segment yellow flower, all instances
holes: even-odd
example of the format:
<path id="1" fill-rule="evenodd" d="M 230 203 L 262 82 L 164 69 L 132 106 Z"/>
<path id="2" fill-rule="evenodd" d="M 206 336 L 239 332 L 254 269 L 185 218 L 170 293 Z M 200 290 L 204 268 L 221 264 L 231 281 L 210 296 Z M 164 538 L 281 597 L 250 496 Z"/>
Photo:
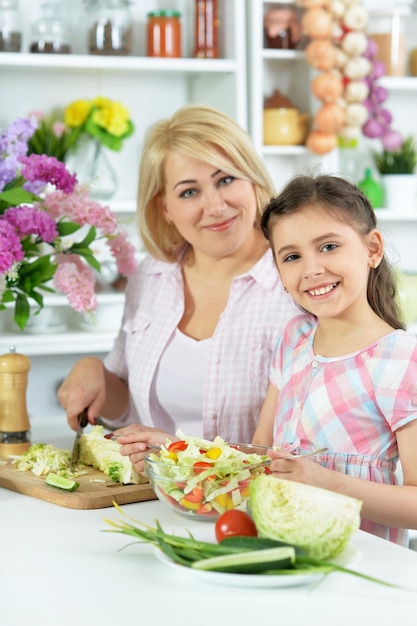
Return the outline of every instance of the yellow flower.
<path id="1" fill-rule="evenodd" d="M 111 150 L 118 151 L 122 148 L 123 140 L 132 135 L 134 131 L 134 124 L 130 119 L 128 109 L 119 102 L 113 101 L 105 97 L 99 96 L 90 101 L 86 100 L 78 100 L 74 101 L 68 105 L 64 112 L 64 120 L 68 127 L 76 129 L 81 133 L 89 135 L 97 140 L 103 145 Z"/>
<path id="2" fill-rule="evenodd" d="M 120 102 L 112 102 L 103 98 L 100 105 L 93 101 L 93 106 L 99 106 L 99 108 L 95 109 L 92 114 L 92 121 L 113 136 L 120 137 L 126 133 L 128 129 L 129 111 Z"/>
<path id="3" fill-rule="evenodd" d="M 74 128 L 81 127 L 85 123 L 88 118 L 92 105 L 89 101 L 85 100 L 78 100 L 73 102 L 65 109 L 64 114 L 64 120 L 66 124 L 70 127 Z"/>

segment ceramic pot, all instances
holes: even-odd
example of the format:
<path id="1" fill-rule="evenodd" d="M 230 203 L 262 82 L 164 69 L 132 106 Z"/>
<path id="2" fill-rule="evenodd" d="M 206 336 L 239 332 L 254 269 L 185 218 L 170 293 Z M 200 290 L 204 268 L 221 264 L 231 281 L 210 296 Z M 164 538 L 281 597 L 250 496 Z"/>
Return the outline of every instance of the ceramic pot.
<path id="1" fill-rule="evenodd" d="M 384 193 L 384 204 L 386 208 L 393 209 L 400 213 L 412 213 L 417 212 L 417 176 L 414 174 L 390 174 L 382 176 L 382 181 Z"/>
<path id="2" fill-rule="evenodd" d="M 302 145 L 306 138 L 308 130 L 308 122 L 309 118 L 308 114 L 302 114 L 295 108 L 265 108 L 263 114 L 263 141 L 265 145 Z"/>

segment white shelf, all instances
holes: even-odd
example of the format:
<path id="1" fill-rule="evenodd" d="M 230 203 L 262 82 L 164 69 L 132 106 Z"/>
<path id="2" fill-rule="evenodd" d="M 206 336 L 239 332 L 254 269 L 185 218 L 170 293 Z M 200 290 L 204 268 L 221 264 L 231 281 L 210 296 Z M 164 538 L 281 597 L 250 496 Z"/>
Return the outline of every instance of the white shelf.
<path id="1" fill-rule="evenodd" d="M 0 54 L 0 67 L 25 70 L 30 69 L 37 72 L 60 69 L 66 70 L 99 71 L 113 72 L 111 71 L 166 73 L 184 74 L 219 73 L 235 73 L 238 63 L 233 59 L 156 58 L 131 56 L 100 56 L 71 54 L 67 55 L 16 53 Z"/>
<path id="2" fill-rule="evenodd" d="M 10 346 L 14 346 L 17 352 L 30 356 L 47 355 L 78 354 L 106 353 L 110 350 L 117 334 L 117 330 L 109 332 L 73 331 L 68 331 L 61 333 L 34 335 L 23 332 L 18 334 L 1 332 L 0 349 L 1 354 L 6 354 L 9 350 Z"/>
<path id="3" fill-rule="evenodd" d="M 379 84 L 384 87 L 390 91 L 404 91 L 417 92 L 417 77 L 408 77 L 410 76 L 402 77 L 390 77 L 386 76 L 380 79 Z"/>
<path id="4" fill-rule="evenodd" d="M 263 48 L 261 52 L 261 56 L 266 60 L 294 60 L 305 59 L 305 52 L 301 50 L 285 50 L 277 49 Z"/>

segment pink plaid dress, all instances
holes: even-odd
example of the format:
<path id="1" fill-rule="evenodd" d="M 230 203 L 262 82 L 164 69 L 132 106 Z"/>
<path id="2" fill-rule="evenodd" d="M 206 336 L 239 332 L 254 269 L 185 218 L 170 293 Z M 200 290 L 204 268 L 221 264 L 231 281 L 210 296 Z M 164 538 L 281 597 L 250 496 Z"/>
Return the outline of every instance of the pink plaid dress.
<path id="1" fill-rule="evenodd" d="M 329 452 L 318 457 L 318 462 L 325 467 L 357 477 L 382 483 L 397 484 L 401 481 L 398 470 L 399 458 L 395 433 L 396 429 L 417 418 L 417 337 L 414 333 L 397 330 L 355 353 L 340 357 L 326 358 L 313 354 L 313 341 L 317 323 L 312 316 L 302 315 L 290 320 L 282 339 L 278 341 L 272 360 L 270 380 L 280 391 L 274 426 L 274 445 L 287 445 L 298 443 L 300 449 L 327 447 Z M 363 519 L 361 529 L 403 545 L 409 543 L 407 530 L 386 527 Z"/>

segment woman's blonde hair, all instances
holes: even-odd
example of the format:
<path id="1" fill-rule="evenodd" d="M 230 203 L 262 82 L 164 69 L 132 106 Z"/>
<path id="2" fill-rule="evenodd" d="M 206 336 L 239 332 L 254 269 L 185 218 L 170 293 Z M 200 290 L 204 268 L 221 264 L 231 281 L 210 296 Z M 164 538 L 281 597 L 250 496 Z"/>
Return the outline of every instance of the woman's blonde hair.
<path id="1" fill-rule="evenodd" d="M 157 258 L 172 262 L 176 260 L 179 252 L 186 243 L 173 224 L 168 224 L 158 207 L 158 202 L 165 189 L 165 166 L 168 153 L 175 151 L 187 156 L 204 161 L 232 176 L 249 181 L 254 185 L 257 205 L 256 225 L 259 225 L 263 209 L 275 192 L 273 184 L 265 165 L 257 153 L 248 134 L 231 118 L 217 109 L 201 105 L 188 105 L 177 110 L 172 117 L 157 122 L 147 131 L 142 151 L 139 170 L 139 181 L 137 199 L 137 219 L 139 231 L 146 250 Z"/>

